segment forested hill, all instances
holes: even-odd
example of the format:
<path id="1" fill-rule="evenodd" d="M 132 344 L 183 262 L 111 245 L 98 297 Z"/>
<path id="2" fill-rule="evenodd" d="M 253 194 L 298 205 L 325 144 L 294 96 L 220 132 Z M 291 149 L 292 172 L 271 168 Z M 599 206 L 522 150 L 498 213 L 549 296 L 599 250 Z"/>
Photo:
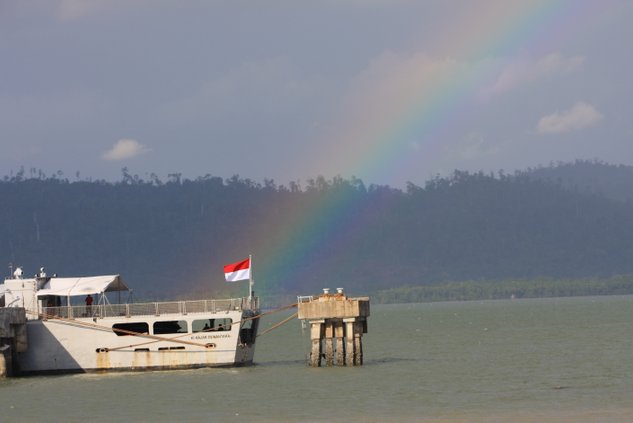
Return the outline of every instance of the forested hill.
<path id="1" fill-rule="evenodd" d="M 542 166 L 519 173 L 533 179 L 549 181 L 578 192 L 603 195 L 608 198 L 624 201 L 633 201 L 633 166 L 619 165 L 613 165 L 596 160 L 590 161 L 578 160 L 572 163 L 563 163 L 551 164 L 546 167 Z"/>
<path id="2" fill-rule="evenodd" d="M 42 266 L 61 275 L 121 274 L 142 297 L 156 298 L 238 288 L 223 281 L 222 265 L 254 254 L 258 293 L 311 294 L 323 287 L 342 286 L 359 294 L 400 286 L 427 285 L 445 281 L 496 280 L 511 278 L 580 278 L 633 273 L 633 204 L 629 201 L 617 201 L 584 189 L 568 189 L 560 183 L 532 177 L 525 173 L 493 176 L 480 173 L 455 172 L 451 177 L 432 179 L 422 186 L 410 184 L 404 191 L 383 186 L 366 186 L 358 179 L 311 180 L 305 185 L 276 186 L 271 180 L 261 184 L 235 177 L 226 180 L 209 176 L 192 181 L 173 177 L 165 184 L 156 178 L 147 182 L 126 173 L 119 183 L 92 182 L 17 175 L 0 181 L 0 258 L 7 264 L 22 265 L 29 274 Z M 326 217 L 324 204 L 343 204 L 345 209 Z"/>

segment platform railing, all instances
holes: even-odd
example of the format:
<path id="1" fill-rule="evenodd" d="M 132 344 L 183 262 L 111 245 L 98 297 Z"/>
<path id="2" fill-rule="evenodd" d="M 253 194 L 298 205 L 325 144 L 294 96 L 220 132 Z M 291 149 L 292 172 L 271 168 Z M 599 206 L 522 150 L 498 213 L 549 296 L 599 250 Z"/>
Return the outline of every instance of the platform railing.
<path id="1" fill-rule="evenodd" d="M 123 316 L 127 317 L 136 316 L 156 316 L 174 314 L 182 315 L 200 313 L 211 313 L 236 310 L 259 309 L 259 297 L 247 298 L 224 299 L 214 300 L 198 300 L 163 302 L 120 304 L 100 304 L 89 306 L 75 306 L 43 307 L 41 312 L 42 318 L 57 317 L 72 319 L 77 318 L 99 318 Z"/>

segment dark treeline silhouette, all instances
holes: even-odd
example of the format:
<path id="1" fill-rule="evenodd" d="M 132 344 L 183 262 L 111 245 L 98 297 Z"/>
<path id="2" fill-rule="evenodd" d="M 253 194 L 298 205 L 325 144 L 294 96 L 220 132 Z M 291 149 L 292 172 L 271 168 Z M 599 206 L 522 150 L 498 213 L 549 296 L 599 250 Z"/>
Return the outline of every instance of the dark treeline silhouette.
<path id="1" fill-rule="evenodd" d="M 598 194 L 613 199 L 624 201 L 633 201 L 633 167 L 625 165 L 614 165 L 596 159 L 592 160 L 577 160 L 572 163 L 557 162 L 520 172 L 534 179 L 550 181 L 577 192 Z"/>
<path id="2" fill-rule="evenodd" d="M 391 288 L 374 292 L 372 300 L 379 303 L 425 302 L 448 301 L 483 300 L 535 298 L 583 296 L 618 295 L 628 295 L 633 294 L 633 274 L 596 278 L 565 279 L 557 278 L 540 278 L 525 280 L 508 279 L 502 280 L 473 280 L 454 282 L 447 282 L 429 285 Z"/>
<path id="3" fill-rule="evenodd" d="M 5 177 L 0 183 L 0 256 L 7 264 L 22 265 L 32 274 L 41 266 L 61 275 L 120 273 L 145 297 L 159 298 L 212 291 L 246 291 L 243 284 L 228 284 L 223 281 L 222 265 L 253 254 L 257 293 L 288 295 L 315 293 L 323 287 L 342 287 L 359 294 L 400 287 L 435 286 L 444 282 L 468 281 L 541 280 L 552 278 L 596 278 L 633 273 L 633 203 L 608 198 L 600 191 L 579 186 L 575 189 L 555 176 L 544 177 L 531 170 L 510 175 L 455 171 L 450 177 L 434 177 L 421 186 L 410 183 L 404 190 L 365 184 L 356 178 L 310 179 L 303 186 L 296 181 L 285 186 L 266 179 L 263 184 L 235 176 L 225 179 L 208 175 L 190 181 L 175 173 L 163 181 L 153 174 L 145 179 L 130 174 L 125 167 L 120 182 L 82 180 L 78 173 L 72 182 L 59 172 L 49 177 L 34 169 Z M 550 166 L 551 173 L 566 166 L 586 166 L 587 161 L 561 166 Z M 608 165 L 593 163 L 595 170 Z"/>

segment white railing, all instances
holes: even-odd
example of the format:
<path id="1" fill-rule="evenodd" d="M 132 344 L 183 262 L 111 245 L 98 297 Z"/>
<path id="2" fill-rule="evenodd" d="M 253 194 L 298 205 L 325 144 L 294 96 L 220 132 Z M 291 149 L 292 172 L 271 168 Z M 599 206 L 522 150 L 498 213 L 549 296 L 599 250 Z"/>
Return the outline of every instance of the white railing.
<path id="1" fill-rule="evenodd" d="M 42 318 L 55 317 L 70 318 L 99 318 L 119 316 L 155 316 L 172 314 L 185 315 L 191 313 L 212 313 L 226 311 L 250 309 L 259 309 L 259 298 L 253 297 L 249 302 L 249 298 L 224 299 L 220 300 L 200 300 L 144 303 L 118 304 L 101 304 L 89 306 L 74 306 L 46 307 L 42 308 Z"/>

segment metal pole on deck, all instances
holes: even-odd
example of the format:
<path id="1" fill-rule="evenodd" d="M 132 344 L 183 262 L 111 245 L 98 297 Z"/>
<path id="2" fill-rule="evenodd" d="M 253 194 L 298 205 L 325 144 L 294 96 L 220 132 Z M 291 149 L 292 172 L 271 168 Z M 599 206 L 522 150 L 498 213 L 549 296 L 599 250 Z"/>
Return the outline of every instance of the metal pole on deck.
<path id="1" fill-rule="evenodd" d="M 248 300 L 249 306 L 252 310 L 253 306 L 252 302 L 253 292 L 254 281 L 253 274 L 253 267 L 252 256 L 253 255 L 249 254 L 249 266 L 250 270 L 249 275 L 249 287 Z"/>

